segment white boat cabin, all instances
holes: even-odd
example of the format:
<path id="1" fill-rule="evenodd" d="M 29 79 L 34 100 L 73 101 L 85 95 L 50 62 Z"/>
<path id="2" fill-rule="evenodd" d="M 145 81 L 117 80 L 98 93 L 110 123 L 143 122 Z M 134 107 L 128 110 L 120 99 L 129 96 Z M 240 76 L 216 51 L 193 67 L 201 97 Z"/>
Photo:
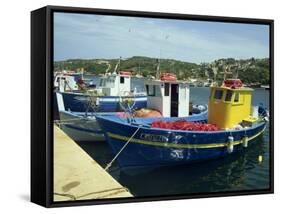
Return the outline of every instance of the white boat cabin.
<path id="1" fill-rule="evenodd" d="M 60 91 L 61 92 L 77 90 L 79 89 L 76 80 L 77 79 L 76 75 L 69 75 L 63 74 L 59 74 L 55 76 L 54 81 L 54 87 Z M 77 76 L 80 76 L 82 74 L 77 74 Z"/>
<path id="2" fill-rule="evenodd" d="M 120 74 L 116 74 L 106 75 L 102 77 L 101 76 L 97 90 L 103 94 L 105 96 L 127 96 L 132 92 L 131 89 L 131 74 L 128 72 L 120 72 Z"/>
<path id="3" fill-rule="evenodd" d="M 147 108 L 156 110 L 160 111 L 163 117 L 184 117 L 189 115 L 189 87 L 187 83 L 188 82 L 174 81 L 150 80 L 145 80 L 145 84 L 147 95 Z"/>

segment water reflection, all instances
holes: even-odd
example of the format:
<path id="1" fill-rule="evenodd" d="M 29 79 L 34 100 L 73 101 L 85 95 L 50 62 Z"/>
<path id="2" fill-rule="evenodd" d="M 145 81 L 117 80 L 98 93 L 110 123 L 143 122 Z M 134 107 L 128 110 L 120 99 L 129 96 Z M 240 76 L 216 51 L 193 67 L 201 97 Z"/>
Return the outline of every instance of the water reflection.
<path id="1" fill-rule="evenodd" d="M 187 165 L 162 167 L 153 167 L 122 169 L 121 170 L 115 162 L 109 173 L 123 185 L 130 189 L 133 194 L 137 196 L 147 196 L 168 195 L 194 193 L 207 192 L 229 191 L 250 189 L 254 187 L 256 188 L 266 188 L 269 183 L 262 180 L 264 184 L 261 183 L 259 179 L 252 179 L 252 170 L 255 175 L 257 169 L 255 168 L 263 167 L 265 161 L 268 162 L 267 157 L 263 157 L 263 162 L 259 162 L 259 156 L 264 156 L 267 148 L 262 136 L 254 141 L 243 153 L 233 154 L 225 158 L 199 163 Z M 79 143 L 79 145 L 104 167 L 113 157 L 110 150 L 105 142 L 93 143 L 87 142 L 89 143 Z M 249 178 L 251 182 L 248 181 Z"/>
<path id="2" fill-rule="evenodd" d="M 118 179 L 121 183 L 125 185 L 135 194 L 139 196 L 158 195 L 184 194 L 191 193 L 225 191 L 245 189 L 245 182 L 247 174 L 246 172 L 255 168 L 259 162 L 258 161 L 258 156 L 264 154 L 266 148 L 263 139 L 259 138 L 254 146 L 253 143 L 246 151 L 239 154 L 234 154 L 226 158 L 209 161 L 201 163 L 179 166 L 168 167 L 150 168 L 142 169 L 142 173 L 139 173 L 139 169 L 121 170 Z"/>

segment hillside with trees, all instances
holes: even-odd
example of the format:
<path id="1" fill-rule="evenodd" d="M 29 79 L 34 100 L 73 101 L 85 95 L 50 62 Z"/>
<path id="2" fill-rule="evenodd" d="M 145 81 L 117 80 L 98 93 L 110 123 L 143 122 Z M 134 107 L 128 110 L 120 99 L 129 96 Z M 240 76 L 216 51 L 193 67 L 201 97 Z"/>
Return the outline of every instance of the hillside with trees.
<path id="1" fill-rule="evenodd" d="M 178 79 L 182 80 L 195 79 L 204 81 L 208 79 L 212 79 L 218 81 L 222 80 L 226 71 L 232 74 L 228 74 L 227 77 L 232 78 L 240 78 L 245 84 L 254 83 L 269 84 L 269 58 L 259 59 L 254 58 L 248 59 L 238 60 L 231 58 L 224 59 L 219 59 L 209 63 L 202 63 L 198 64 L 171 59 L 160 59 L 160 70 L 163 72 L 171 72 L 177 74 Z M 71 59 L 63 61 L 58 61 L 54 62 L 54 71 L 69 70 L 78 71 L 82 69 L 88 74 L 98 75 L 106 72 L 113 72 L 117 63 L 118 63 L 119 59 Z M 151 75 L 155 76 L 159 60 L 156 58 L 152 58 L 140 56 L 136 56 L 126 59 L 122 59 L 120 65 L 119 69 L 129 71 L 136 75 L 137 74 L 146 77 Z"/>

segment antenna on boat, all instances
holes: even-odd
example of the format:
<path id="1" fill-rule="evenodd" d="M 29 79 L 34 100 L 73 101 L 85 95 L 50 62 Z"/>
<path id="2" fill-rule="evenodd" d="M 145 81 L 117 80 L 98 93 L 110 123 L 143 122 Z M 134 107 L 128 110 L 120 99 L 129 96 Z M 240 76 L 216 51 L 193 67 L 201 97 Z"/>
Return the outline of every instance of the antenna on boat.
<path id="1" fill-rule="evenodd" d="M 235 79 L 238 79 L 239 74 L 239 70 L 240 70 L 242 66 L 239 64 L 241 63 L 235 62 L 234 66 L 236 69 Z"/>
<path id="2" fill-rule="evenodd" d="M 156 71 L 156 79 L 160 79 L 161 72 L 160 71 L 160 59 L 159 57 Z"/>
<path id="3" fill-rule="evenodd" d="M 121 55 L 119 58 L 119 72 L 121 69 Z"/>
<path id="4" fill-rule="evenodd" d="M 216 84 L 216 80 L 218 71 L 218 68 L 214 62 L 210 64 L 212 65 L 210 66 L 213 73 L 213 81 L 212 85 L 215 84 Z"/>

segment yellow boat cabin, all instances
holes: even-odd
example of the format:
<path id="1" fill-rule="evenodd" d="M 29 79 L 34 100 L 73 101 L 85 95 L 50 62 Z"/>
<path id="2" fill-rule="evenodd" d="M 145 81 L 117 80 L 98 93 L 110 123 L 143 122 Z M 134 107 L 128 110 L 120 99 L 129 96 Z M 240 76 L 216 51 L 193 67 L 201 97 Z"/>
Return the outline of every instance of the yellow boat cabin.
<path id="1" fill-rule="evenodd" d="M 242 87 L 242 82 L 239 80 L 227 80 L 228 82 L 225 81 L 222 86 L 210 86 L 210 94 L 208 104 L 208 123 L 214 124 L 218 126 L 219 128 L 223 129 L 227 129 L 232 128 L 243 121 L 251 117 L 251 101 L 253 89 L 244 87 Z M 237 81 L 241 84 L 236 85 Z"/>

